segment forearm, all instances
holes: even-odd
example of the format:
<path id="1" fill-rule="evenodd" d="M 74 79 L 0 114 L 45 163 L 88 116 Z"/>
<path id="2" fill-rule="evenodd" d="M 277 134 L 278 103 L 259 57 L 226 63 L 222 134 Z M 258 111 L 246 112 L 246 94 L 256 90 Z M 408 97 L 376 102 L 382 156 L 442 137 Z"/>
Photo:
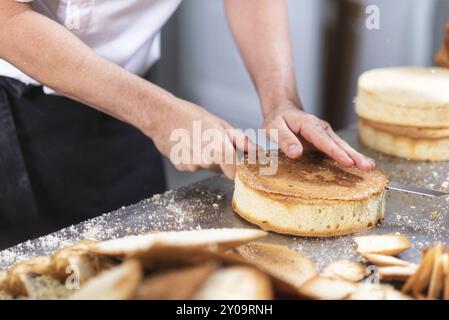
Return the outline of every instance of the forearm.
<path id="1" fill-rule="evenodd" d="M 273 107 L 280 105 L 287 100 L 302 108 L 297 92 L 288 22 L 287 11 L 284 0 L 225 0 L 225 7 L 230 27 L 242 56 L 258 92 L 264 113 L 270 112 Z"/>
<path id="2" fill-rule="evenodd" d="M 128 72 L 122 68 L 100 57 L 70 32 L 55 22 L 31 10 L 23 10 L 6 21 L 2 21 L 0 32 L 0 56 L 33 78 L 62 94 L 89 105 L 133 125 L 147 133 L 152 131 L 155 123 L 164 119 L 154 119 L 164 117 L 159 109 L 164 109 L 173 102 L 174 97 L 160 88 Z"/>

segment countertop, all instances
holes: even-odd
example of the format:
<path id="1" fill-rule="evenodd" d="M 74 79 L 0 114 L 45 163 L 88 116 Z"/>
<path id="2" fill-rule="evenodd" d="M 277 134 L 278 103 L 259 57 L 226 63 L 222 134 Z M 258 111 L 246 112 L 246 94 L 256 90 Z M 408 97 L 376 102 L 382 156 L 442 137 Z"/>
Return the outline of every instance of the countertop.
<path id="1" fill-rule="evenodd" d="M 154 230 L 177 230 L 231 227 L 238 228 L 256 228 L 232 212 L 231 201 L 234 183 L 218 176 L 144 200 L 138 203 L 61 230 L 52 234 L 33 240 L 28 241 L 0 252 L 0 269 L 6 268 L 13 263 L 39 255 L 47 255 L 62 246 L 76 242 L 82 239 L 107 239 Z M 385 220 L 378 226 L 365 234 L 399 233 L 404 234 L 414 247 L 402 254 L 401 258 L 414 262 L 419 262 L 421 249 L 439 242 L 449 245 L 449 197 L 441 198 L 430 198 L 391 191 L 387 191 L 386 210 Z M 379 168 L 389 177 L 390 181 L 436 189 L 447 187 L 449 183 L 449 162 L 418 162 L 386 156 L 375 152 L 360 145 L 355 126 L 339 132 L 350 144 L 376 160 Z M 302 238 L 271 233 L 263 241 L 285 245 L 302 252 L 314 260 L 319 268 L 332 261 L 343 258 L 355 260 L 360 259 L 354 250 L 353 235 L 330 238 Z"/>

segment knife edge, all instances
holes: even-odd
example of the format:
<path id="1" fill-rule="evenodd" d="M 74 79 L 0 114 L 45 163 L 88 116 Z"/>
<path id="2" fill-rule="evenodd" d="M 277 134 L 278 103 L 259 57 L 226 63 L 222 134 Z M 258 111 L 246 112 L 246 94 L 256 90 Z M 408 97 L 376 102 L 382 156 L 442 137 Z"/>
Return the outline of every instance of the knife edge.
<path id="1" fill-rule="evenodd" d="M 420 195 L 431 197 L 438 197 L 445 196 L 449 195 L 449 192 L 445 192 L 443 191 L 424 188 L 406 185 L 401 184 L 393 182 L 391 182 L 387 185 L 387 189 L 390 190 L 398 191 L 408 193 Z"/>

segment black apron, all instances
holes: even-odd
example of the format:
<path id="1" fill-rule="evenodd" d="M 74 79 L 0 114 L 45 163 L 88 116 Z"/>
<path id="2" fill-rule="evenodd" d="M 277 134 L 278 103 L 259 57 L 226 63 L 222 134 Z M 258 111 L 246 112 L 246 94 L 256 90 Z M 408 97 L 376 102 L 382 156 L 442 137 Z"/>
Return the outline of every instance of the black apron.
<path id="1" fill-rule="evenodd" d="M 27 86 L 13 79 L 0 77 L 0 248 L 4 248 L 18 242 L 57 230 L 62 228 L 133 203 L 165 190 L 165 181 L 161 157 L 151 141 L 139 131 L 131 126 L 73 100 L 63 97 L 43 94 L 42 87 Z"/>

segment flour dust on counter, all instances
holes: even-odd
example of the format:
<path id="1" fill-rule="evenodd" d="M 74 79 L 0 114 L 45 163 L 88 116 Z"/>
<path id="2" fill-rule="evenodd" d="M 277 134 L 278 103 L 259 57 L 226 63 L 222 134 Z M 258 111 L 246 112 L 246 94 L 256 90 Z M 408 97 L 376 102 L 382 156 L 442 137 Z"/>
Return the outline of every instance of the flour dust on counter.
<path id="1" fill-rule="evenodd" d="M 87 238 L 108 239 L 152 231 L 186 230 L 216 228 L 256 228 L 232 212 L 231 199 L 234 188 L 232 182 L 218 176 L 175 190 L 169 191 L 116 211 L 62 230 L 44 237 L 22 243 L 16 246 L 0 252 L 0 269 L 4 269 L 16 262 L 39 255 L 46 255 L 66 244 L 74 243 Z M 390 234 L 398 232 L 406 236 L 413 247 L 400 255 L 400 259 L 413 263 L 419 263 L 422 248 L 433 246 L 437 241 L 449 246 L 449 197 L 435 199 L 389 191 L 386 196 L 385 218 L 378 227 L 363 234 Z M 404 184 L 420 186 L 428 188 L 444 188 L 449 182 L 449 162 L 428 162 L 410 161 L 381 154 L 362 146 L 358 140 L 356 128 L 352 127 L 338 133 L 352 146 L 376 160 L 378 166 L 387 176 L 389 180 Z M 335 260 L 348 259 L 357 261 L 361 259 L 354 248 L 352 236 L 346 236 L 323 239 L 294 237 L 275 234 L 269 234 L 264 241 L 276 244 L 281 244 L 298 251 L 302 252 L 316 262 L 317 268 L 321 268 Z"/>

